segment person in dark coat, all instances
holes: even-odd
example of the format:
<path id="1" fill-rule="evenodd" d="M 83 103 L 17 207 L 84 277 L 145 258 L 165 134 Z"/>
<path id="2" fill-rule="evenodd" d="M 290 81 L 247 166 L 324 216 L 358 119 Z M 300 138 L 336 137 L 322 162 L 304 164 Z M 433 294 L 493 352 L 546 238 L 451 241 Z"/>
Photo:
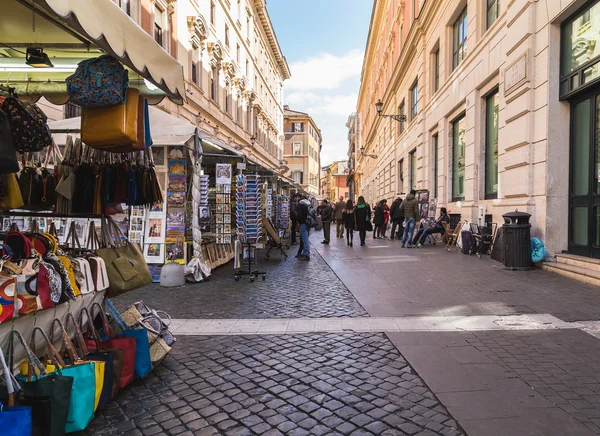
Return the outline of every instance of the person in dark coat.
<path id="1" fill-rule="evenodd" d="M 356 227 L 359 232 L 360 242 L 361 240 L 361 246 L 365 245 L 366 232 L 371 226 L 371 210 L 370 206 L 366 203 L 364 197 L 358 197 L 357 205 L 354 211 L 356 224 Z"/>
<path id="2" fill-rule="evenodd" d="M 339 238 L 343 238 L 344 229 L 343 212 L 345 209 L 347 203 L 343 201 L 343 197 L 340 195 L 339 200 L 336 204 L 335 202 L 334 213 L 334 218 L 336 222 L 336 236 Z"/>
<path id="3" fill-rule="evenodd" d="M 330 236 L 331 224 L 333 216 L 333 210 L 329 203 L 327 199 L 323 199 L 322 202 L 320 212 L 319 212 L 322 220 L 323 226 L 324 239 L 321 244 L 330 244 Z"/>
<path id="4" fill-rule="evenodd" d="M 298 227 L 297 212 L 298 202 L 302 196 L 298 193 L 296 193 L 291 197 L 290 208 L 291 230 L 291 245 L 295 245 L 298 243 L 296 237 L 296 228 Z"/>
<path id="5" fill-rule="evenodd" d="M 373 239 L 377 239 L 381 238 L 383 228 L 385 221 L 384 200 L 382 200 L 375 206 L 373 225 L 374 223 Z"/>
<path id="6" fill-rule="evenodd" d="M 356 221 L 353 204 L 352 200 L 348 200 L 345 205 L 345 207 L 342 212 L 342 220 L 346 231 L 347 245 L 351 247 L 353 246 L 353 233 L 356 227 Z"/>
<path id="7" fill-rule="evenodd" d="M 408 240 L 407 248 L 412 248 L 412 241 L 416 220 L 420 218 L 419 202 L 416 198 L 416 190 L 411 190 L 402 204 L 401 208 L 405 217 L 405 228 L 402 240 L 402 248 L 404 248 Z"/>
<path id="8" fill-rule="evenodd" d="M 387 203 L 387 199 L 384 199 L 383 202 L 384 218 L 384 222 L 380 232 L 381 234 L 381 239 L 386 239 L 386 235 L 387 225 L 389 220 L 390 214 L 390 208 Z"/>
<path id="9" fill-rule="evenodd" d="M 392 226 L 390 238 L 392 240 L 396 239 L 401 240 L 403 231 L 402 222 L 404 219 L 403 211 L 401 207 L 402 201 L 401 197 L 397 197 L 392 204 L 390 211 L 390 218 L 392 222 Z M 396 236 L 396 228 L 398 229 Z"/>

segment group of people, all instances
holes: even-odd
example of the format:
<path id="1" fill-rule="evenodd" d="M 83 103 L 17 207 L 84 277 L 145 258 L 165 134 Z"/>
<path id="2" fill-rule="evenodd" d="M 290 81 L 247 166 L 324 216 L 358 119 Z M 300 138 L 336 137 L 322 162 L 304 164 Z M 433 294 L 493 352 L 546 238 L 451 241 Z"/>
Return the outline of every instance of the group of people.
<path id="1" fill-rule="evenodd" d="M 316 211 L 313 207 L 309 199 L 298 193 L 294 194 L 290 214 L 292 223 L 291 240 L 292 245 L 297 245 L 296 230 L 299 229 L 300 239 L 298 253 L 296 257 L 300 260 L 310 260 L 310 254 L 308 237 L 311 228 L 315 226 L 319 216 L 322 222 L 324 239 L 321 244 L 330 244 L 331 226 L 335 220 L 337 238 L 343 238 L 345 233 L 347 245 L 352 248 L 355 230 L 359 233 L 360 245 L 364 247 L 367 231 L 373 231 L 373 239 L 386 239 L 386 232 L 389 221 L 391 220 L 391 229 L 390 240 L 401 240 L 401 248 L 421 248 L 430 235 L 438 233 L 444 234 L 446 229 L 445 225 L 451 222 L 445 206 L 441 208 L 439 218 L 429 225 L 424 225 L 414 234 L 417 221 L 421 219 L 419 203 L 416 197 L 416 191 L 412 190 L 403 201 L 399 196 L 393 202 L 390 208 L 387 204 L 387 200 L 382 200 L 372 208 L 365 200 L 363 196 L 358 197 L 356 205 L 350 200 L 344 201 L 343 196 L 332 206 L 327 199 L 322 200 Z"/>

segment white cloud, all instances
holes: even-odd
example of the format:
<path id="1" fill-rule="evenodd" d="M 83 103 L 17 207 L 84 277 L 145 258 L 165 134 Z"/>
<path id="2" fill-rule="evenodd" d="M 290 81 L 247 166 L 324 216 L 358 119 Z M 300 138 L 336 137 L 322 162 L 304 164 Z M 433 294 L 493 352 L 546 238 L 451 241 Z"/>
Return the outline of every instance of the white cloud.
<path id="1" fill-rule="evenodd" d="M 354 50 L 342 56 L 336 56 L 326 53 L 304 60 L 296 62 L 291 65 L 292 79 L 285 82 L 285 102 L 294 110 L 305 112 L 311 115 L 322 132 L 323 139 L 321 155 L 321 164 L 326 165 L 337 160 L 346 160 L 348 144 L 346 123 L 349 115 L 355 111 L 357 101 L 363 57 L 362 51 Z"/>
<path id="2" fill-rule="evenodd" d="M 353 50 L 342 56 L 335 56 L 327 53 L 323 53 L 315 57 L 293 63 L 290 67 L 292 78 L 284 84 L 287 89 L 302 90 L 327 89 L 334 89 L 338 88 L 348 79 L 359 76 L 362 67 L 363 59 L 363 52 L 359 50 Z"/>

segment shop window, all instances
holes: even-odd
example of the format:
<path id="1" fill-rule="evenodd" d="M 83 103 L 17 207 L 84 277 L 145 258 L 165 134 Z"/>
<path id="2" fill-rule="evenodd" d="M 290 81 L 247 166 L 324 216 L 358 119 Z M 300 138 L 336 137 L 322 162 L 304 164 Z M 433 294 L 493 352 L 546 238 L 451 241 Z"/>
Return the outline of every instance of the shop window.
<path id="1" fill-rule="evenodd" d="M 587 84 L 600 78 L 600 44 L 598 44 L 598 23 L 600 23 L 600 2 L 596 1 L 591 5 L 563 23 L 561 38 L 561 75 L 560 92 L 561 96 L 568 94 Z"/>
<path id="2" fill-rule="evenodd" d="M 489 29 L 495 22 L 498 18 L 500 14 L 500 0 L 487 0 L 487 28 Z"/>
<path id="3" fill-rule="evenodd" d="M 417 161 L 416 148 L 409 153 L 409 166 L 410 164 L 409 173 L 410 180 L 409 182 L 411 191 L 412 189 L 416 190 L 417 188 Z"/>
<path id="4" fill-rule="evenodd" d="M 468 22 L 467 15 L 467 7 L 465 7 L 459 15 L 459 16 L 453 25 L 453 60 L 452 64 L 453 70 L 461 63 L 466 56 L 467 52 L 467 33 L 468 31 L 467 26 Z"/>
<path id="5" fill-rule="evenodd" d="M 415 81 L 413 85 L 410 89 L 411 103 L 411 121 L 417 117 L 418 113 L 418 81 Z"/>
<path id="6" fill-rule="evenodd" d="M 439 148 L 439 136 L 436 132 L 432 137 L 432 152 L 434 161 L 433 162 L 433 198 L 438 198 L 438 179 L 439 151 L 438 146 Z"/>
<path id="7" fill-rule="evenodd" d="M 432 59 L 433 67 L 433 91 L 434 93 L 438 91 L 439 90 L 440 80 L 440 53 L 439 46 L 433 53 Z"/>
<path id="8" fill-rule="evenodd" d="M 457 201 L 464 200 L 465 190 L 465 159 L 466 137 L 466 120 L 465 115 L 462 115 L 452 123 L 452 201 Z"/>
<path id="9" fill-rule="evenodd" d="M 497 198 L 498 192 L 498 156 L 499 106 L 499 92 L 496 90 L 486 98 L 486 127 L 485 156 L 485 199 L 493 199 Z"/>
<path id="10" fill-rule="evenodd" d="M 404 164 L 404 159 L 401 159 L 398 163 L 398 189 L 399 193 L 403 193 L 404 191 L 404 170 L 403 172 Z"/>
<path id="11" fill-rule="evenodd" d="M 298 155 L 298 156 L 302 154 L 302 143 L 300 142 L 294 142 L 293 145 L 293 155 Z"/>

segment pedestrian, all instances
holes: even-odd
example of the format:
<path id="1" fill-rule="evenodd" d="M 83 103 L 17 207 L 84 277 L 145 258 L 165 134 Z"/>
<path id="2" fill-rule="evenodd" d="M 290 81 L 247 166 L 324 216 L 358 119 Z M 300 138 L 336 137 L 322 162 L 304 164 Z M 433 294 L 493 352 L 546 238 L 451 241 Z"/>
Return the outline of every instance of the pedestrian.
<path id="1" fill-rule="evenodd" d="M 334 218 L 336 222 L 336 235 L 339 239 L 344 237 L 344 222 L 342 214 L 346 207 L 347 202 L 344 202 L 344 198 L 340 195 L 339 200 L 335 205 L 334 210 Z"/>
<path id="2" fill-rule="evenodd" d="M 403 202 L 400 207 L 401 207 L 405 218 L 404 221 L 404 227 L 405 227 L 402 239 L 402 247 L 404 248 L 408 239 L 407 248 L 413 248 L 412 241 L 416 220 L 420 217 L 419 208 L 419 203 L 415 197 L 416 191 L 412 189 Z"/>
<path id="3" fill-rule="evenodd" d="M 381 238 L 382 234 L 382 230 L 384 223 L 384 200 L 381 200 L 375 208 L 374 213 L 374 217 L 373 224 L 374 224 L 373 239 L 377 239 Z"/>
<path id="4" fill-rule="evenodd" d="M 297 256 L 296 256 L 299 260 L 306 261 L 310 261 L 310 255 L 309 234 L 311 225 L 313 225 L 316 220 L 316 214 L 310 202 L 306 197 L 301 197 L 303 198 L 297 202 L 297 219 L 300 230 L 300 244 Z"/>
<path id="5" fill-rule="evenodd" d="M 402 201 L 401 197 L 397 197 L 392 204 L 390 211 L 390 217 L 392 224 L 390 239 L 392 240 L 396 239 L 400 240 L 402 236 L 403 230 L 402 222 L 404 219 L 403 211 L 401 207 Z M 398 229 L 396 235 L 396 228 Z"/>
<path id="6" fill-rule="evenodd" d="M 333 214 L 333 210 L 329 203 L 327 199 L 322 200 L 320 214 L 323 225 L 323 229 L 324 239 L 321 243 L 326 245 L 330 243 L 330 235 L 331 225 Z"/>
<path id="7" fill-rule="evenodd" d="M 366 203 L 363 196 L 359 196 L 358 198 L 356 207 L 354 213 L 355 214 L 356 228 L 358 230 L 361 243 L 361 247 L 365 245 L 366 232 L 370 229 L 372 229 L 371 224 L 371 210 L 370 206 Z"/>
<path id="8" fill-rule="evenodd" d="M 384 223 L 382 229 L 382 239 L 386 239 L 386 233 L 390 215 L 390 208 L 387 203 L 387 199 L 384 199 L 383 202 L 384 219 Z"/>
<path id="9" fill-rule="evenodd" d="M 297 210 L 298 202 L 301 198 L 301 196 L 297 191 L 292 197 L 290 205 L 291 232 L 291 245 L 295 245 L 298 243 L 296 237 L 296 230 L 298 226 L 297 215 Z"/>
<path id="10" fill-rule="evenodd" d="M 345 206 L 342 212 L 342 219 L 346 232 L 347 245 L 351 247 L 353 246 L 353 234 L 356 227 L 356 220 L 354 212 L 353 202 L 349 199 L 345 204 Z"/>

